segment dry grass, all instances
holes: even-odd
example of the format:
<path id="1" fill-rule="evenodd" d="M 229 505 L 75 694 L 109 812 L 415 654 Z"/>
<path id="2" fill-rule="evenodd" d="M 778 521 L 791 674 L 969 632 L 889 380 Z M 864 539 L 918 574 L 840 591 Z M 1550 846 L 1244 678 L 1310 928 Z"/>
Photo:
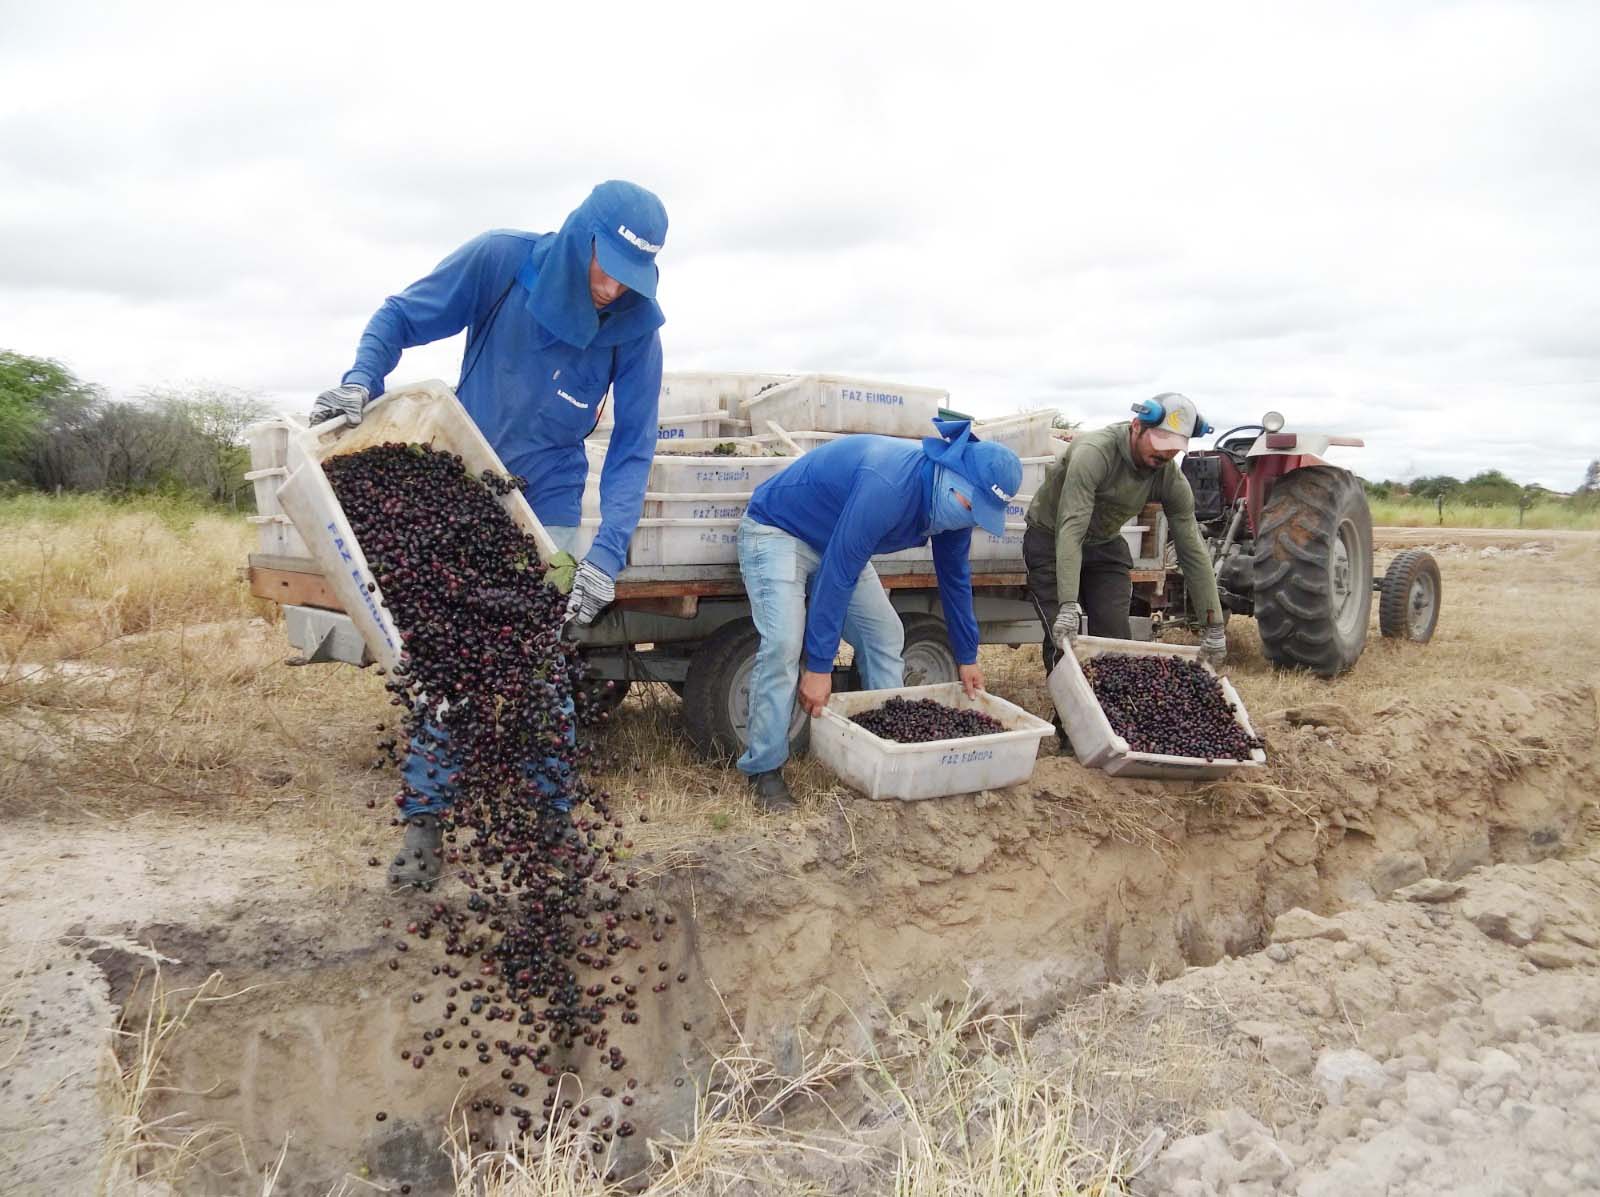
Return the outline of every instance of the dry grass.
<path id="1" fill-rule="evenodd" d="M 1593 619 L 1594 594 L 1600 593 L 1600 537 L 1573 537 L 1544 542 L 1549 553 L 1499 552 L 1484 558 L 1479 547 L 1450 547 L 1437 552 L 1442 578 L 1441 618 L 1433 641 L 1426 645 L 1385 640 L 1378 633 L 1376 601 L 1366 650 L 1354 670 L 1330 682 L 1310 674 L 1277 670 L 1265 659 L 1254 620 L 1234 617 L 1228 624 L 1229 657 L 1226 670 L 1252 713 L 1263 713 L 1313 702 L 1333 701 L 1345 705 L 1357 719 L 1369 719 L 1399 701 L 1446 702 L 1507 685 L 1552 685 L 1585 683 L 1600 672 L 1600 623 Z M 1036 649 L 984 648 L 982 658 L 992 689 L 1041 715 L 1052 709 Z M 1380 574 L 1394 554 L 1380 549 L 1376 568 Z M 1172 640 L 1193 639 L 1174 631 Z"/>
<path id="2" fill-rule="evenodd" d="M 1086 1070 L 1078 1061 L 1041 1059 L 1015 1019 L 983 1013 L 972 998 L 954 1007 L 929 1007 L 891 1018 L 876 1047 L 856 1056 L 830 1050 L 807 1052 L 793 1072 L 785 1073 L 741 1043 L 718 1060 L 699 1090 L 689 1133 L 653 1143 L 647 1197 L 734 1197 L 740 1195 L 898 1194 L 907 1197 L 1072 1197 L 1119 1193 L 1132 1156 L 1119 1134 L 1098 1140 L 1084 1133 L 1097 1116 L 1075 1085 Z M 601 1178 L 609 1163 L 592 1163 L 578 1142 L 558 1137 L 519 1153 L 467 1154 L 456 1136 L 456 1197 L 617 1197 L 631 1188 Z M 1125 1081 L 1124 1105 L 1138 1107 L 1143 1079 Z"/>
<path id="3" fill-rule="evenodd" d="M 213 974 L 198 986 L 168 990 L 157 967 L 137 980 L 109 1046 L 104 1074 L 107 1136 L 95 1192 L 114 1197 L 153 1183 L 178 1184 L 196 1165 L 224 1151 L 243 1152 L 237 1135 L 226 1128 L 193 1122 L 189 1114 L 179 1111 L 158 1117 L 151 1111 L 175 1092 L 167 1084 L 167 1057 L 188 1019 L 198 1007 L 227 1000 L 237 994 L 223 994 L 221 974 Z"/>
<path id="4" fill-rule="evenodd" d="M 334 894 L 351 886 L 383 830 L 364 802 L 387 803 L 393 779 L 367 771 L 378 722 L 388 720 L 385 694 L 376 678 L 345 666 L 293 669 L 282 664 L 291 651 L 238 574 L 252 536 L 244 520 L 186 510 L 144 509 L 87 500 L 0 503 L 0 814 L 124 818 L 154 812 L 293 819 L 311 833 L 313 879 Z"/>
<path id="5" fill-rule="evenodd" d="M 1513 504 L 1471 506 L 1446 503 L 1442 518 L 1434 503 L 1427 500 L 1391 499 L 1369 501 L 1374 524 L 1386 526 L 1524 530 L 1600 530 L 1600 507 L 1582 510 L 1565 503 L 1551 502 L 1539 503 L 1522 512 Z"/>

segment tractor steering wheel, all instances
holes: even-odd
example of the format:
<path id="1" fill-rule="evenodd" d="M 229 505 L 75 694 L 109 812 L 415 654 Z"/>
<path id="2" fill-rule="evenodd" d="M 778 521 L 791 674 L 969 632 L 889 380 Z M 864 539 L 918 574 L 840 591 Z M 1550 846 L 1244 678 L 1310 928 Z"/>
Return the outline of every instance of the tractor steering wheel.
<path id="1" fill-rule="evenodd" d="M 1234 461 L 1235 465 L 1242 467 L 1245 455 L 1243 451 L 1226 447 L 1224 443 L 1227 439 L 1237 433 L 1245 431 L 1254 431 L 1265 432 L 1264 426 L 1259 424 L 1248 424 L 1234 427 L 1216 437 L 1213 446 L 1214 450 L 1225 453 Z"/>

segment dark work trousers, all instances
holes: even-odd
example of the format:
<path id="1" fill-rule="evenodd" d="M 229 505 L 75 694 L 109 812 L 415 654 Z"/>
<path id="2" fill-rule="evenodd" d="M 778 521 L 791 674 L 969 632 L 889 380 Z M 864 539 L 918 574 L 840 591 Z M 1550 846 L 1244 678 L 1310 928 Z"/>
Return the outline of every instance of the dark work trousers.
<path id="1" fill-rule="evenodd" d="M 1113 541 L 1083 545 L 1077 600 L 1085 611 L 1088 635 L 1131 639 L 1130 614 L 1132 591 L 1132 561 L 1127 542 L 1119 536 Z M 1022 548 L 1027 575 L 1027 586 L 1043 628 L 1043 662 L 1047 677 L 1056 662 L 1057 654 L 1051 633 L 1059 609 L 1055 535 L 1030 525 L 1026 530 Z"/>

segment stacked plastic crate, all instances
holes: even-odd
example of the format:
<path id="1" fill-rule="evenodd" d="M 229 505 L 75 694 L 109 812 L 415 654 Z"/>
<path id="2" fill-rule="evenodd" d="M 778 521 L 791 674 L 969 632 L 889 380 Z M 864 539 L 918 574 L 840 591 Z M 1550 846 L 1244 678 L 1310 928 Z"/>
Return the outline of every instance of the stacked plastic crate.
<path id="1" fill-rule="evenodd" d="M 931 423 L 948 401 L 948 393 L 940 389 L 834 375 L 710 374 L 670 374 L 664 379 L 657 455 L 651 467 L 642 517 L 630 547 L 629 564 L 639 566 L 725 564 L 737 561 L 737 527 L 754 488 L 813 447 L 846 434 L 868 433 L 918 439 L 931 433 Z M 1047 409 L 975 424 L 980 435 L 1015 449 L 1024 461 L 1023 488 L 1008 511 L 1006 536 L 974 532 L 973 560 L 1019 559 L 1025 507 L 1055 456 L 1051 431 L 1055 411 Z M 590 477 L 584 500 L 580 554 L 600 525 L 599 480 L 608 441 L 598 436 L 589 441 Z M 893 557 L 928 560 L 932 550 L 922 547 Z"/>

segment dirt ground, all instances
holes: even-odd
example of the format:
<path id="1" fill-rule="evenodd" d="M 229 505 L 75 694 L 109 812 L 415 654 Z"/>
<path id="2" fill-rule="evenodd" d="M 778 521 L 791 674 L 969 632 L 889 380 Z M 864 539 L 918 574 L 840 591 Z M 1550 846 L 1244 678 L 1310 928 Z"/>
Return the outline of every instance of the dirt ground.
<path id="1" fill-rule="evenodd" d="M 652 693 L 629 699 L 607 733 L 607 784 L 636 824 L 637 863 L 660 907 L 682 916 L 661 960 L 688 975 L 628 1046 L 642 1079 L 634 1167 L 652 1136 L 686 1133 L 711 1062 L 737 1047 L 796 1072 L 820 1045 L 862 1052 L 892 1033 L 900 1014 L 931 1002 L 1019 1014 L 1032 1055 L 1097 1095 L 1079 1132 L 1121 1152 L 1120 1174 L 1137 1193 L 1566 1193 L 1600 1191 L 1600 1111 L 1591 1082 L 1600 1059 L 1599 634 L 1587 612 L 1600 581 L 1600 536 L 1409 529 L 1382 533 L 1380 545 L 1434 547 L 1444 576 L 1444 618 L 1430 647 L 1373 642 L 1355 671 L 1333 682 L 1273 672 L 1237 620 L 1229 671 L 1267 740 L 1270 766 L 1252 780 L 1180 785 L 1107 779 L 1046 748 L 1029 784 L 921 805 L 867 803 L 809 764 L 796 772 L 802 813 L 782 822 L 754 814 L 731 778 L 692 762 L 674 734 L 676 699 Z M 0 863 L 0 1192 L 135 1192 L 262 1192 L 261 1172 L 283 1157 L 272 1192 L 452 1191 L 450 1160 L 438 1151 L 442 1123 L 477 1084 L 395 1058 L 422 1023 L 379 949 L 382 919 L 404 913 L 369 865 L 389 844 L 381 806 L 393 782 L 364 765 L 383 695 L 370 676 L 284 669 L 277 629 L 238 621 L 186 635 L 180 667 L 132 655 L 45 662 L 4 714 L 12 749 Z M 784 1191 L 874 1192 L 888 1138 L 859 1101 L 839 1101 L 853 1149 L 780 1169 Z M 1190 1063 L 1203 1045 L 1207 1075 L 1173 1096 L 1184 1053 L 1168 1050 L 1131 1069 L 1090 1050 L 1084 1028 L 1181 1027 Z M 992 649 L 983 658 L 992 689 L 1043 714 L 1048 706 L 1034 650 Z M 189 730 L 154 763 L 116 728 L 154 708 Z M 236 754 L 221 749 L 230 707 L 256 709 L 265 687 L 275 704 Z M 103 769 L 102 792 L 68 766 L 86 759 Z M 234 798 L 197 806 L 185 796 L 210 785 Z"/>

